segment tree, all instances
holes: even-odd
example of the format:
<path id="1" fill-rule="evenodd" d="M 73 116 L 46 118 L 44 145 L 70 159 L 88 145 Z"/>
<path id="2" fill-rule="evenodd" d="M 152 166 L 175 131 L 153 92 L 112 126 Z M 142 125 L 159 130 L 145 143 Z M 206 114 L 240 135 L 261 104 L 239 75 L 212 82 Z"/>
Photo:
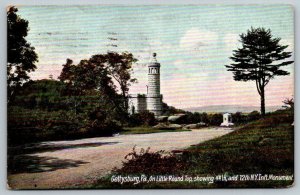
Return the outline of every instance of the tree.
<path id="1" fill-rule="evenodd" d="M 100 54 L 92 56 L 90 60 L 92 64 L 98 64 L 103 66 L 107 72 L 108 76 L 112 78 L 113 81 L 115 81 L 121 92 L 122 97 L 123 99 L 124 109 L 128 111 L 128 94 L 129 88 L 132 84 L 136 82 L 136 78 L 131 78 L 132 68 L 133 63 L 137 62 L 137 58 L 136 60 L 131 53 L 125 52 L 124 52 L 120 54 L 115 52 L 111 52 L 111 51 L 106 54 Z"/>
<path id="2" fill-rule="evenodd" d="M 61 110 L 59 109 L 65 110 L 69 109 L 69 105 L 65 104 L 65 97 L 61 96 L 61 91 L 64 89 L 65 85 L 63 82 L 58 81 L 54 80 L 43 79 L 41 80 L 29 81 L 22 85 L 22 86 L 16 93 L 16 95 L 13 101 L 13 105 L 15 106 L 27 108 L 32 109 L 47 109 L 48 111 Z"/>
<path id="3" fill-rule="evenodd" d="M 87 60 L 81 60 L 78 65 L 74 65 L 72 60 L 67 59 L 66 64 L 63 65 L 63 69 L 59 78 L 62 81 L 68 84 L 68 89 L 70 96 L 74 97 L 84 95 L 87 91 L 91 90 L 95 90 L 99 91 L 101 100 L 103 102 L 107 102 L 111 105 L 111 109 L 116 109 L 120 117 L 128 114 L 128 96 L 129 86 L 137 80 L 131 77 L 132 65 L 136 60 L 131 53 L 124 52 L 120 54 L 113 52 L 109 52 L 106 54 L 98 54 L 93 56 Z"/>
<path id="4" fill-rule="evenodd" d="M 235 63 L 229 65 L 225 65 L 228 71 L 232 71 L 234 80 L 239 81 L 255 81 L 258 92 L 261 98 L 261 113 L 263 117 L 265 114 L 265 88 L 268 83 L 272 79 L 276 76 L 282 76 L 289 75 L 288 71 L 281 69 L 282 67 L 293 63 L 293 61 L 283 61 L 287 58 L 291 57 L 292 52 L 287 52 L 283 51 L 289 46 L 287 45 L 280 45 L 279 43 L 281 39 L 272 37 L 270 28 L 267 30 L 263 28 L 252 28 L 245 34 L 240 34 L 240 41 L 242 44 L 242 48 L 238 48 L 237 50 L 233 50 L 233 56 L 229 58 Z"/>
<path id="5" fill-rule="evenodd" d="M 7 14 L 7 51 L 8 55 L 7 64 L 7 76 L 8 104 L 14 96 L 16 90 L 24 83 L 30 79 L 28 75 L 29 72 L 34 71 L 36 67 L 35 63 L 38 62 L 38 57 L 35 51 L 35 48 L 30 45 L 25 38 L 29 30 L 28 21 L 23 19 L 15 13 L 19 10 L 14 7 L 9 7 Z"/>
<path id="6" fill-rule="evenodd" d="M 205 112 L 204 111 L 201 115 L 201 122 L 208 124 L 209 122 L 209 118 L 207 113 Z"/>
<path id="7" fill-rule="evenodd" d="M 222 124 L 223 119 L 223 115 L 219 113 L 217 113 L 209 115 L 209 124 L 212 125 L 216 126 L 220 126 L 221 122 Z"/>
<path id="8" fill-rule="evenodd" d="M 287 98 L 283 101 L 284 105 L 282 107 L 286 109 L 287 110 L 291 111 L 291 114 L 294 115 L 294 98 Z"/>
<path id="9" fill-rule="evenodd" d="M 241 124 L 244 120 L 243 121 L 244 118 L 241 112 L 237 112 L 233 114 L 232 115 L 232 119 L 233 123 L 237 124 Z"/>
<path id="10" fill-rule="evenodd" d="M 284 104 L 283 108 L 290 109 L 294 110 L 294 99 L 292 98 L 287 98 L 283 101 Z"/>
<path id="11" fill-rule="evenodd" d="M 66 87 L 64 91 L 64 95 L 70 96 L 70 101 L 74 102 L 74 109 L 76 114 L 77 109 L 80 104 L 81 99 L 80 96 L 83 96 L 93 90 L 97 90 L 99 93 L 99 100 L 103 104 L 111 104 L 108 106 L 112 109 L 116 108 L 120 110 L 122 109 L 119 107 L 117 95 L 114 83 L 108 75 L 107 70 L 100 64 L 93 63 L 89 60 L 81 60 L 78 65 L 74 65 L 72 59 L 67 59 L 64 65 L 59 79 L 65 83 L 66 83 Z"/>
<path id="12" fill-rule="evenodd" d="M 162 101 L 162 105 L 163 115 L 170 115 L 181 114 L 185 113 L 185 111 L 181 109 L 176 108 L 173 106 L 169 106 L 167 103 L 163 102 Z"/>

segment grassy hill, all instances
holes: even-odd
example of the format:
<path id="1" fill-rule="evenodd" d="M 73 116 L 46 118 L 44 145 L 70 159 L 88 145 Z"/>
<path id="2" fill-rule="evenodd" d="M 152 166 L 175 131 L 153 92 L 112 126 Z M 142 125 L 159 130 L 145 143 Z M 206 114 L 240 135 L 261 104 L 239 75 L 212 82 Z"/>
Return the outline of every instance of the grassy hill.
<path id="1" fill-rule="evenodd" d="M 179 151 L 175 154 L 165 155 L 158 153 L 143 152 L 139 154 L 135 152 L 131 153 L 132 159 L 124 163 L 122 168 L 114 171 L 113 175 L 138 175 L 145 174 L 148 178 L 152 175 L 164 175 L 189 176 L 193 178 L 211 176 L 219 179 L 212 182 L 199 181 L 167 182 L 169 181 L 159 182 L 141 183 L 134 185 L 130 183 L 119 184 L 110 182 L 111 176 L 100 180 L 92 187 L 101 188 L 217 188 L 221 188 L 242 187 L 240 188 L 262 187 L 266 188 L 273 187 L 286 187 L 293 184 L 293 180 L 288 180 L 277 179 L 281 176 L 291 176 L 293 179 L 294 169 L 294 126 L 291 125 L 293 118 L 287 111 L 278 111 L 264 118 L 239 127 L 233 132 L 224 136 L 193 146 L 183 151 Z M 272 180 L 263 180 L 265 175 Z M 254 178 L 255 174 L 260 177 Z M 223 181 L 226 176 L 227 181 Z M 236 179 L 238 181 L 228 181 Z M 242 181 L 243 179 L 249 181 Z"/>

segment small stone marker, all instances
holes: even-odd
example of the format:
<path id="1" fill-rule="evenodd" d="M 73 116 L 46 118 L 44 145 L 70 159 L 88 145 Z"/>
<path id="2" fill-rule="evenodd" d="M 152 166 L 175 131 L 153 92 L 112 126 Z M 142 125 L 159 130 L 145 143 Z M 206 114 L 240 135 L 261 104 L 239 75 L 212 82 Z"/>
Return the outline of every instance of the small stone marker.
<path id="1" fill-rule="evenodd" d="M 223 114 L 223 124 L 222 122 L 220 126 L 224 126 L 227 127 L 232 126 L 235 124 L 233 123 L 232 122 L 232 117 L 230 113 L 227 113 Z"/>

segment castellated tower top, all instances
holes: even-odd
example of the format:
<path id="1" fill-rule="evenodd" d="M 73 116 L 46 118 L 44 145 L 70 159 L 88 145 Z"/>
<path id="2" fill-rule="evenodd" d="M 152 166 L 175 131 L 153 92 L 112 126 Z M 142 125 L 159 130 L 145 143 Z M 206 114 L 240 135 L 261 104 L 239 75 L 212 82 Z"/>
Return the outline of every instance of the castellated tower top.
<path id="1" fill-rule="evenodd" d="M 160 67 L 160 62 L 159 64 L 156 58 L 157 54 L 155 53 L 153 53 L 152 56 L 152 58 L 149 64 L 148 63 L 148 67 Z"/>
<path id="2" fill-rule="evenodd" d="M 155 53 L 153 53 L 152 56 L 153 56 L 152 60 L 153 62 L 157 62 L 156 56 L 158 55 Z"/>

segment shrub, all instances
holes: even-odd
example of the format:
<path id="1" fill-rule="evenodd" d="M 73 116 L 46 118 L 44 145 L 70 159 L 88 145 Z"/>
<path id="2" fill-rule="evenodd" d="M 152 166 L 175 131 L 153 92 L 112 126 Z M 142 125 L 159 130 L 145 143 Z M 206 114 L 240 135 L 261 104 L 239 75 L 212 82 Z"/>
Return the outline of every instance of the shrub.
<path id="1" fill-rule="evenodd" d="M 114 120 L 111 120 L 107 118 L 103 121 L 98 119 L 92 120 L 94 121 L 89 121 L 89 123 L 86 128 L 87 128 L 89 136 L 106 136 L 111 135 L 114 133 L 122 130 L 122 128 L 119 122 Z"/>
<path id="2" fill-rule="evenodd" d="M 260 112 L 256 111 L 252 111 L 252 112 L 248 114 L 247 119 L 248 121 L 252 121 L 260 119 L 261 115 L 260 116 Z"/>
<path id="3" fill-rule="evenodd" d="M 241 112 L 237 112 L 233 114 L 232 115 L 232 122 L 236 124 L 239 124 L 244 122 L 243 118 L 244 120 L 244 118 Z"/>
<path id="4" fill-rule="evenodd" d="M 180 114 L 185 113 L 185 111 L 181 109 L 178 109 L 172 106 L 170 106 L 163 102 L 162 104 L 162 108 L 163 114 L 161 115 L 165 115 L 167 116 L 176 114 Z"/>
<path id="5" fill-rule="evenodd" d="M 123 162 L 123 164 L 122 168 L 118 169 L 115 168 L 114 171 L 115 172 L 123 174 L 135 174 L 140 173 L 152 175 L 164 174 L 168 174 L 168 175 L 179 172 L 178 171 L 178 170 L 182 170 L 186 168 L 186 166 L 182 159 L 177 158 L 175 154 L 166 154 L 164 151 L 150 152 L 150 147 L 146 150 L 142 148 L 138 154 L 135 147 L 134 146 L 132 152 L 128 154 L 125 156 L 126 162 Z"/>
<path id="6" fill-rule="evenodd" d="M 187 112 L 186 115 L 185 122 L 183 123 L 188 124 L 193 124 L 201 122 L 201 117 L 200 113 L 196 112 L 195 113 Z"/>
<path id="7" fill-rule="evenodd" d="M 85 126 L 87 121 L 83 119 L 86 117 L 82 114 L 78 114 L 76 116 L 73 112 L 67 111 L 53 111 L 49 112 L 45 110 L 41 110 L 37 109 L 34 110 L 30 109 L 26 109 L 19 107 L 8 107 L 8 144 L 20 144 L 32 142 L 36 142 L 49 140 L 70 139 L 74 138 L 78 133 L 79 129 Z"/>
<path id="8" fill-rule="evenodd" d="M 76 114 L 72 111 L 50 111 L 35 109 L 27 109 L 20 107 L 11 107 L 8 108 L 8 144 L 11 145 L 20 144 L 43 141 L 69 139 L 76 139 L 88 137 L 113 135 L 113 133 L 121 130 L 121 126 L 120 122 L 115 120 L 99 108 L 97 108 L 89 114 L 85 113 L 78 113 Z"/>
<path id="9" fill-rule="evenodd" d="M 208 114 L 205 112 L 204 112 L 200 114 L 201 122 L 208 124 L 209 122 Z"/>
<path id="10" fill-rule="evenodd" d="M 129 126 L 152 126 L 156 124 L 157 124 L 157 122 L 154 114 L 148 111 L 142 111 L 144 112 L 136 113 L 130 116 L 129 121 Z"/>
<path id="11" fill-rule="evenodd" d="M 223 119 L 223 115 L 219 113 L 215 113 L 217 114 L 209 115 L 209 124 L 211 125 L 218 126 L 222 123 Z"/>

